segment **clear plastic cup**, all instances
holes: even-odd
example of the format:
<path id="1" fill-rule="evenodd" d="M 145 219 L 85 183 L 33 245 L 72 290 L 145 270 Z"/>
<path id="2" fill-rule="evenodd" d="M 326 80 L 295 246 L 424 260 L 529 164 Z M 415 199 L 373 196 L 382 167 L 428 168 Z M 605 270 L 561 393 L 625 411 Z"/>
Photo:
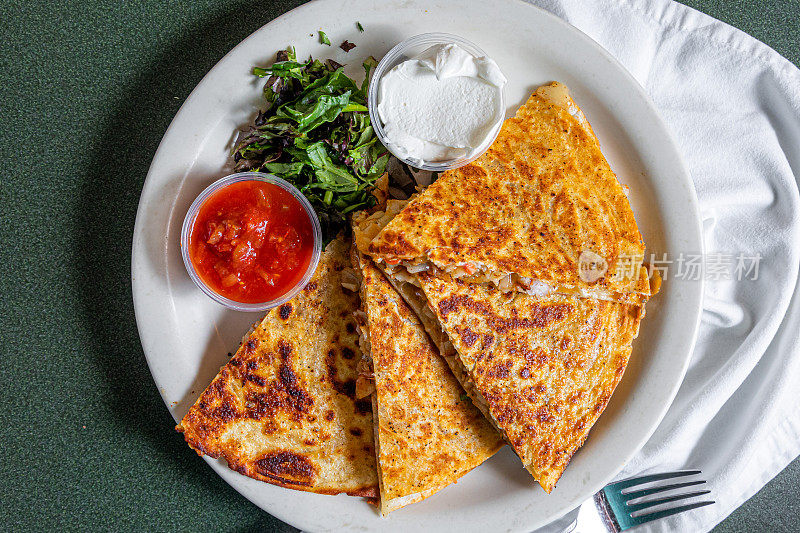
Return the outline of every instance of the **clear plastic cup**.
<path id="1" fill-rule="evenodd" d="M 378 105 L 379 86 L 384 75 L 397 65 L 415 57 L 432 46 L 442 44 L 456 44 L 475 57 L 488 57 L 485 52 L 473 43 L 461 37 L 445 33 L 425 33 L 407 39 L 394 46 L 379 62 L 372 76 L 368 91 L 368 107 L 371 123 L 378 138 L 397 158 L 412 167 L 435 172 L 440 172 L 460 167 L 473 161 L 482 155 L 495 140 L 501 128 L 504 118 L 503 112 L 498 118 L 497 122 L 487 135 L 484 141 L 469 155 L 450 160 L 419 163 L 402 156 L 396 152 L 388 141 L 377 109 Z M 500 109 L 505 110 L 504 90 L 500 90 Z"/>
<path id="2" fill-rule="evenodd" d="M 254 172 L 241 172 L 224 177 L 211 184 L 192 203 L 184 220 L 181 233 L 181 250 L 184 263 L 190 277 L 202 292 L 217 302 L 231 309 L 251 312 L 264 311 L 280 305 L 294 297 L 308 282 L 315 271 L 318 264 L 322 249 L 322 234 L 319 220 L 312 206 L 300 191 L 286 181 L 273 175 Z M 234 183 L 253 180 L 267 182 L 278 186 L 290 193 L 300 202 L 309 217 L 312 226 L 314 245 L 311 259 L 305 273 L 298 283 L 276 299 L 264 302 L 254 303 L 243 303 L 232 300 L 217 293 L 201 279 L 192 262 L 189 253 L 189 245 L 193 226 L 201 207 L 212 194 Z"/>

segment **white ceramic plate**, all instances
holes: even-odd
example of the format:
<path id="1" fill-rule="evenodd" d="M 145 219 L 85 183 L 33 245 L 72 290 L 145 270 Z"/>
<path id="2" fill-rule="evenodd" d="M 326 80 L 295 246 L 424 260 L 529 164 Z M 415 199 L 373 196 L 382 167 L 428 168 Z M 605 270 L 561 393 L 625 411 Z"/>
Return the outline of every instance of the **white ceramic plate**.
<path id="1" fill-rule="evenodd" d="M 294 10 L 258 30 L 226 55 L 205 77 L 182 106 L 165 135 L 153 161 L 142 192 L 133 238 L 132 265 L 133 297 L 142 344 L 155 382 L 175 419 L 180 420 L 259 315 L 227 311 L 195 288 L 183 266 L 179 248 L 180 224 L 191 202 L 208 184 L 230 171 L 226 163 L 237 129 L 251 121 L 261 100 L 260 83 L 250 74 L 252 65 L 269 64 L 277 50 L 293 43 L 299 56 L 329 57 L 353 67 L 348 73 L 361 77 L 361 63 L 368 54 L 379 58 L 396 43 L 415 34 L 436 31 L 458 34 L 476 43 L 495 59 L 508 78 L 507 101 L 510 116 L 536 86 L 554 79 L 566 83 L 589 119 L 612 166 L 623 183 L 630 186 L 632 205 L 649 250 L 658 254 L 703 251 L 695 193 L 677 149 L 647 96 L 633 78 L 595 42 L 554 16 L 517 0 L 423 1 L 317 0 Z M 663 416 L 684 376 L 695 338 L 701 306 L 702 283 L 669 279 L 650 305 L 630 364 L 608 407 L 550 496 L 541 491 L 508 447 L 450 487 L 428 499 L 381 519 L 373 508 L 358 498 L 309 494 L 268 485 L 231 472 L 220 461 L 208 460 L 217 473 L 248 499 L 271 514 L 304 530 L 458 531 L 529 531 L 563 515 L 605 485 L 646 441 Z M 318 29 L 324 29 L 335 46 L 327 47 L 316 42 Z M 358 45 L 347 55 L 335 45 L 346 39 Z M 356 31 L 356 19 L 366 28 L 364 34 Z"/>

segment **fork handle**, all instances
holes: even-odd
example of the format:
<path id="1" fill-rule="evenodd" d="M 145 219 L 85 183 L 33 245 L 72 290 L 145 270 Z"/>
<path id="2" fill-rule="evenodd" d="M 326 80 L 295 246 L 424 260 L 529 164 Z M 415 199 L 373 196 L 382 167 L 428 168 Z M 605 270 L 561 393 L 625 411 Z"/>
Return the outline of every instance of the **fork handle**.
<path id="1" fill-rule="evenodd" d="M 612 533 L 620 533 L 622 529 L 610 509 L 611 509 L 603 489 L 602 489 L 596 493 L 593 498 L 598 514 L 607 530 Z"/>

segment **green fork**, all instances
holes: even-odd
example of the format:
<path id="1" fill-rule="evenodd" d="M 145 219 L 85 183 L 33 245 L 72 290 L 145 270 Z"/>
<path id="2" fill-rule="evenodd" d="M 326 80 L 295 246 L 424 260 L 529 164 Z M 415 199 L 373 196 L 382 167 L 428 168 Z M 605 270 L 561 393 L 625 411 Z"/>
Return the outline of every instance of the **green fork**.
<path id="1" fill-rule="evenodd" d="M 602 519 L 609 530 L 617 533 L 645 523 L 715 503 L 709 500 L 682 504 L 675 507 L 663 508 L 650 512 L 646 510 L 665 504 L 687 500 L 708 494 L 709 490 L 686 492 L 643 501 L 641 499 L 651 495 L 704 484 L 705 480 L 695 480 L 637 489 L 634 487 L 658 481 L 701 475 L 701 470 L 692 470 L 648 475 L 624 480 L 607 485 L 593 496 L 595 503 Z"/>

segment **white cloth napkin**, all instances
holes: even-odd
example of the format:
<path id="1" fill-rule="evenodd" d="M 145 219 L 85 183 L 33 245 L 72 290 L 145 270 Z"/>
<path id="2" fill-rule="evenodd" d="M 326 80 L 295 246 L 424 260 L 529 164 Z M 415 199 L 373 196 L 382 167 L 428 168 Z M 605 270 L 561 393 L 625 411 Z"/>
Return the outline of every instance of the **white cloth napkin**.
<path id="1" fill-rule="evenodd" d="M 645 88 L 676 138 L 690 170 L 700 203 L 707 259 L 717 254 L 761 254 L 757 280 L 715 279 L 707 273 L 702 324 L 688 373 L 670 410 L 651 439 L 617 478 L 690 468 L 701 468 L 716 504 L 644 525 L 638 531 L 709 531 L 800 454 L 800 291 L 797 284 L 800 261 L 800 70 L 773 50 L 741 31 L 687 7 L 667 0 L 542 0 L 533 2 L 579 28 L 616 57 Z"/>

